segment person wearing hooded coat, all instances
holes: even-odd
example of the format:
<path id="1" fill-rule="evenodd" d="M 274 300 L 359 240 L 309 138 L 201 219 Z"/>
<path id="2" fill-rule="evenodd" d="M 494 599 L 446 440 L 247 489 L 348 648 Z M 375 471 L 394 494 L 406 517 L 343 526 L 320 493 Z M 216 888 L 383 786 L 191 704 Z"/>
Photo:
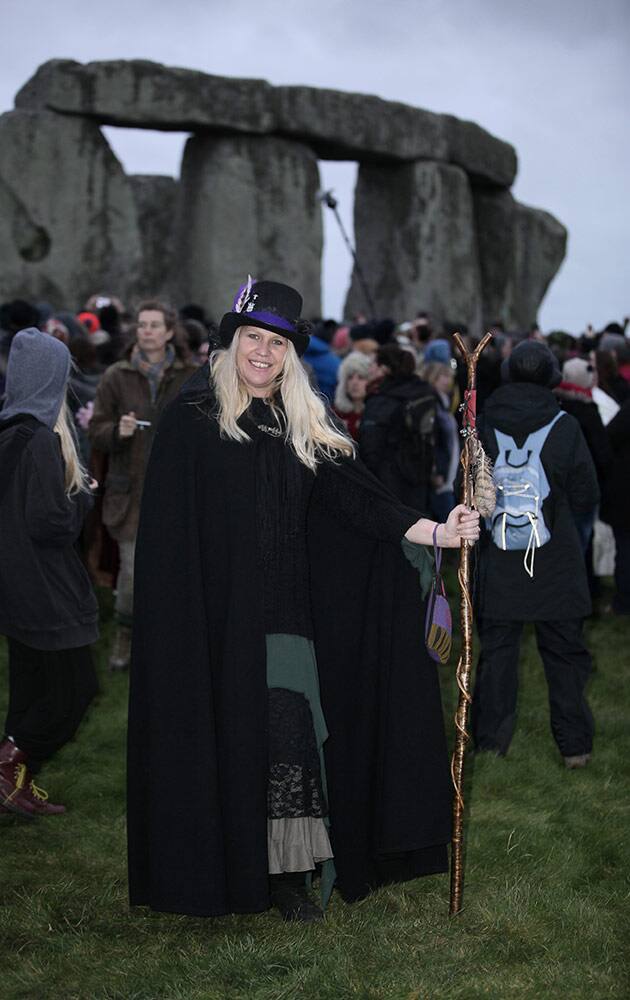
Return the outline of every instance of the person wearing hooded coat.
<path id="1" fill-rule="evenodd" d="M 356 900 L 381 883 L 445 870 L 451 794 L 437 672 L 424 649 L 418 575 L 400 551 L 403 537 L 426 585 L 428 567 L 422 544 L 430 541 L 434 525 L 397 501 L 355 460 L 352 442 L 331 419 L 298 361 L 309 341 L 299 320 L 302 301 L 296 290 L 274 281 L 249 282 L 239 292 L 218 330 L 222 346 L 165 410 L 158 427 L 148 466 L 138 534 L 128 742 L 128 836 L 130 903 L 159 910 L 205 916 L 266 910 L 273 903 L 285 919 L 315 920 L 323 915 L 307 896 L 304 874 L 322 865 L 322 889 L 335 879 L 345 900 Z M 439 530 L 439 544 L 478 536 L 478 518 L 460 506 Z M 306 414 L 307 434 L 295 433 Z"/>
<path id="2" fill-rule="evenodd" d="M 46 793 L 35 785 L 32 775 L 73 736 L 98 687 L 89 647 L 98 637 L 98 607 L 90 581 L 75 547 L 85 515 L 92 502 L 87 478 L 80 465 L 65 402 L 71 359 L 65 344 L 31 327 L 14 336 L 8 360 L 6 401 L 0 416 L 0 632 L 9 638 L 9 704 L 4 737 L 0 743 L 0 808 L 29 818 L 65 812 L 64 807 L 49 802 Z"/>
<path id="3" fill-rule="evenodd" d="M 591 671 L 591 659 L 582 634 L 582 621 L 592 610 L 584 560 L 575 516 L 589 514 L 600 500 L 595 468 L 577 419 L 565 412 L 550 430 L 539 456 L 551 489 L 542 506 L 542 514 L 551 534 L 548 542 L 536 549 L 532 577 L 525 571 L 523 550 L 504 551 L 494 543 L 488 530 L 483 530 L 479 552 L 478 588 L 478 625 L 481 647 L 472 707 L 472 730 L 477 749 L 506 754 L 516 725 L 519 645 L 524 622 L 533 622 L 548 685 L 552 735 L 568 768 L 584 766 L 592 754 L 593 718 L 583 692 Z M 529 435 L 557 417 L 561 409 L 551 389 L 561 381 L 554 357 L 545 344 L 527 340 L 515 348 L 503 370 L 509 380 L 490 396 L 478 421 L 479 436 L 488 455 L 494 461 L 499 453 L 495 429 L 512 437 L 520 449 Z"/>

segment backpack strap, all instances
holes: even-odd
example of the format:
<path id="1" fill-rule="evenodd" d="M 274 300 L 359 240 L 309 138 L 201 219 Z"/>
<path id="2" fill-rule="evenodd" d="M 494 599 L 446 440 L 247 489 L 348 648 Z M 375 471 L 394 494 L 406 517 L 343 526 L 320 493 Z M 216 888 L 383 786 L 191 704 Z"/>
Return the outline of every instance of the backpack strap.
<path id="1" fill-rule="evenodd" d="M 493 428 L 499 452 L 510 450 L 518 451 L 514 439 L 510 436 L 500 431 L 496 428 Z"/>
<path id="2" fill-rule="evenodd" d="M 523 446 L 523 450 L 528 449 L 532 451 L 536 450 L 540 454 L 543 446 L 551 430 L 558 420 L 565 414 L 562 410 L 556 414 L 548 424 L 544 425 L 529 435 Z"/>
<path id="3" fill-rule="evenodd" d="M 552 419 L 548 424 L 544 425 L 529 435 L 523 444 L 522 448 L 517 448 L 515 440 L 510 436 L 501 431 L 496 428 L 493 428 L 496 439 L 499 452 L 508 450 L 516 454 L 537 450 L 540 452 L 548 435 L 555 424 L 564 414 L 564 411 L 560 410 Z"/>

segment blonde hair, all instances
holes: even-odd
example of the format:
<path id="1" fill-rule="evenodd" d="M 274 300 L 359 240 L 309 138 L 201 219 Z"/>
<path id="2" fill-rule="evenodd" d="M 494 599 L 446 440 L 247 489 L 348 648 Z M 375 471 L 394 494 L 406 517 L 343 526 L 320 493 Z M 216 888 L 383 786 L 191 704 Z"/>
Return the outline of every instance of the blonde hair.
<path id="1" fill-rule="evenodd" d="M 429 362 L 421 368 L 421 373 L 424 378 L 430 385 L 434 386 L 441 375 L 447 374 L 454 381 L 454 373 L 452 369 L 449 365 L 442 362 L 433 361 L 435 362 Z"/>
<path id="2" fill-rule="evenodd" d="M 64 398 L 53 430 L 60 436 L 61 449 L 65 467 L 65 492 L 68 497 L 81 491 L 88 492 L 88 474 L 82 465 L 78 455 L 75 437 L 71 426 L 68 406 Z"/>
<path id="3" fill-rule="evenodd" d="M 283 404 L 284 414 L 270 398 L 270 410 L 286 442 L 290 444 L 298 459 L 314 473 L 321 460 L 333 461 L 344 455 L 352 458 L 356 452 L 353 442 L 332 423 L 323 400 L 311 387 L 306 373 L 292 343 L 288 340 L 282 373 L 278 379 L 278 390 Z M 249 442 L 252 438 L 238 425 L 238 420 L 250 404 L 252 398 L 239 374 L 236 361 L 239 327 L 228 349 L 215 350 L 210 357 L 210 371 L 218 405 L 217 418 L 222 436 L 242 443 Z"/>

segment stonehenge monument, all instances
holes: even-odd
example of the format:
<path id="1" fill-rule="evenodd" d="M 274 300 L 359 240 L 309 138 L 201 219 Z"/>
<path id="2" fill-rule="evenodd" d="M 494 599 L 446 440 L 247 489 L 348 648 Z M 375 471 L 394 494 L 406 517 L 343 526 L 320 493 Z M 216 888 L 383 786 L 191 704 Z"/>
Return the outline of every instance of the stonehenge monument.
<path id="1" fill-rule="evenodd" d="M 518 169 L 515 150 L 474 123 L 366 95 L 300 86 L 273 86 L 263 80 L 227 78 L 135 59 L 84 63 L 53 59 L 41 66 L 15 97 L 15 109 L 0 116 L 0 301 L 21 297 L 77 308 L 94 291 L 115 293 L 127 300 L 152 293 L 200 303 L 216 318 L 230 305 L 229 294 L 247 274 L 291 282 L 304 291 L 306 317 L 321 314 L 322 214 L 318 160 L 353 160 L 360 164 L 354 206 L 357 254 L 379 315 L 408 320 L 420 309 L 430 311 L 438 322 L 466 323 L 473 333 L 499 319 L 507 328 L 525 328 L 535 321 L 538 307 L 565 254 L 567 233 L 563 226 L 546 212 L 518 204 L 509 191 Z M 179 178 L 126 176 L 99 127 L 105 125 L 189 132 Z M 367 310 L 361 286 L 354 273 L 346 299 L 346 318 Z"/>

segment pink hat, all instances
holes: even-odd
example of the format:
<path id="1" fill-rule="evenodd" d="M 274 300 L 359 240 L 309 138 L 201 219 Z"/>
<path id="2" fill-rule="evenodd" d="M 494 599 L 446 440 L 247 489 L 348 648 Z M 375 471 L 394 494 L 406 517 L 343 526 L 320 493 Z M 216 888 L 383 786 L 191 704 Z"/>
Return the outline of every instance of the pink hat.
<path id="1" fill-rule="evenodd" d="M 334 352 L 343 352 L 349 349 L 350 345 L 349 326 L 341 326 L 336 331 L 333 337 L 331 346 Z"/>

